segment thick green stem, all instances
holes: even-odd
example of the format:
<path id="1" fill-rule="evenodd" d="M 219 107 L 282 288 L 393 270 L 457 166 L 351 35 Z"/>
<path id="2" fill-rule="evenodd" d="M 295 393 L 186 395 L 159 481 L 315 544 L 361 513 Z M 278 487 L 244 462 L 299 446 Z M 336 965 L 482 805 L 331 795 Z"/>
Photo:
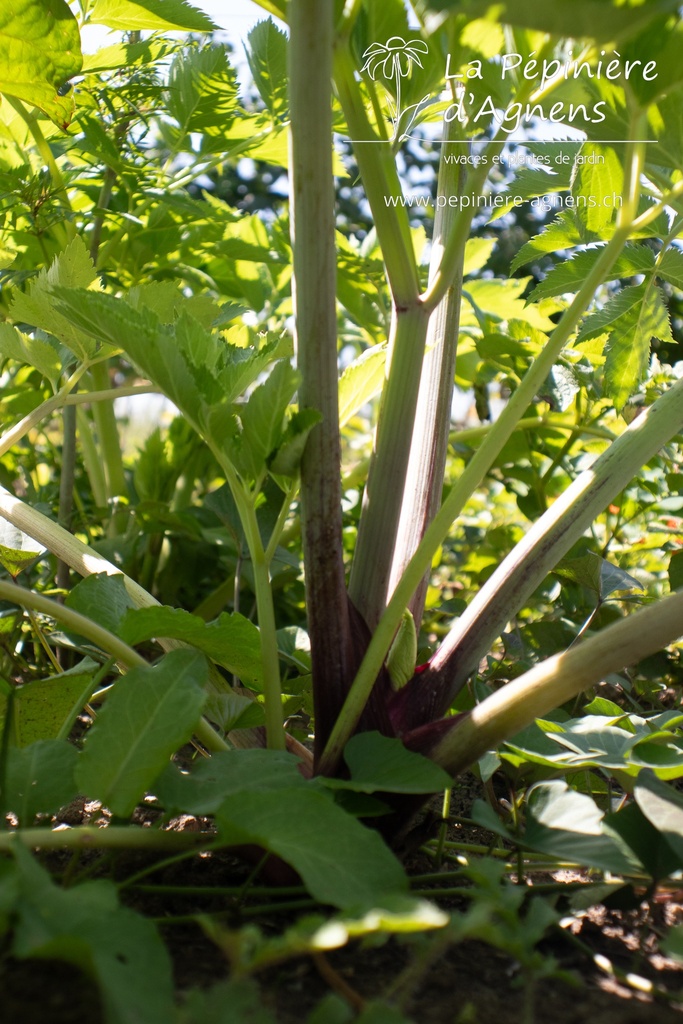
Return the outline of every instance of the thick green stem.
<path id="1" fill-rule="evenodd" d="M 58 516 L 60 524 L 66 529 L 70 531 L 73 512 L 73 498 L 76 463 L 76 409 L 71 406 L 66 406 L 63 411 L 63 434 L 61 468 L 59 487 L 59 511 Z M 69 566 L 61 560 L 58 565 L 57 576 L 57 585 L 62 589 L 67 589 L 69 581 Z"/>
<path id="2" fill-rule="evenodd" d="M 354 65 L 347 45 L 344 40 L 337 46 L 334 63 L 334 76 L 339 98 L 354 145 L 355 154 L 381 248 L 394 301 L 400 310 L 416 302 L 419 292 L 419 278 L 413 247 L 407 210 L 399 201 L 403 195 L 390 143 L 382 141 L 368 121 L 359 85 L 354 78 Z M 391 197 L 397 202 L 396 207 L 390 204 Z"/>
<path id="3" fill-rule="evenodd" d="M 110 849 L 122 849 L 157 850 L 173 852 L 181 850 L 215 848 L 215 836 L 194 832 L 163 831 L 156 829 L 112 825 L 106 828 L 87 826 L 56 830 L 44 828 L 28 828 L 15 832 L 0 832 L 0 852 L 8 853 L 19 844 L 31 849 L 103 850 Z"/>
<path id="4" fill-rule="evenodd" d="M 68 629 L 84 637 L 128 667 L 143 666 L 147 664 L 139 654 L 112 633 L 79 613 L 57 602 L 12 583 L 0 581 L 0 600 L 8 601 L 28 609 L 50 616 Z"/>
<path id="5" fill-rule="evenodd" d="M 268 564 L 262 542 L 255 512 L 253 506 L 249 506 L 243 523 L 247 542 L 251 556 L 258 616 L 263 681 L 267 744 L 270 749 L 285 750 L 285 738 L 280 673 L 272 590 Z"/>
<path id="6" fill-rule="evenodd" d="M 292 0 L 290 7 L 290 171 L 292 183 L 291 220 L 294 273 L 293 284 L 297 361 L 301 376 L 299 408 L 314 410 L 322 417 L 309 436 L 301 466 L 301 510 L 307 610 L 312 659 L 317 743 L 323 745 L 346 695 L 350 675 L 350 625 L 346 594 L 342 539 L 341 444 L 339 428 L 334 187 L 332 159 L 332 73 L 334 0 Z M 267 563 L 274 552 L 269 544 Z"/>
<path id="7" fill-rule="evenodd" d="M 683 380 L 679 380 L 623 432 L 597 460 L 591 468 L 580 475 L 533 526 L 487 581 L 452 629 L 420 680 L 420 690 L 425 695 L 441 676 L 448 681 L 447 692 L 439 687 L 439 704 L 427 710 L 425 721 L 442 714 L 512 615 L 517 612 L 549 572 L 585 532 L 593 521 L 630 481 L 640 468 L 683 428 Z"/>
<path id="8" fill-rule="evenodd" d="M 127 524 L 127 515 L 115 515 L 115 506 L 119 498 L 128 494 L 124 470 L 119 434 L 112 401 L 100 401 L 93 406 L 93 415 L 96 425 L 101 456 L 104 466 L 108 501 L 113 512 L 112 527 L 116 533 L 123 532 Z M 109 390 L 109 373 L 108 362 L 99 362 L 91 368 L 91 374 L 96 390 Z"/>
<path id="9" fill-rule="evenodd" d="M 412 308 L 396 311 L 387 360 L 387 376 L 381 399 L 374 451 L 364 495 L 363 507 L 349 585 L 350 596 L 371 630 L 375 628 L 385 610 L 398 530 L 410 451 L 410 441 L 416 416 L 421 371 L 428 325 L 427 311 L 418 303 Z"/>
<path id="10" fill-rule="evenodd" d="M 0 459 L 32 429 L 39 423 L 50 416 L 58 409 L 67 403 L 69 394 L 87 369 L 87 365 L 82 365 L 75 370 L 60 390 L 24 417 L 21 421 L 4 433 L 0 439 Z"/>
<path id="11" fill-rule="evenodd" d="M 488 697 L 462 718 L 460 722 L 436 747 L 429 756 L 454 776 L 473 764 L 488 751 L 532 722 L 613 673 L 652 654 L 678 639 L 683 633 L 683 591 L 679 591 L 610 625 L 595 636 L 564 653 L 551 657 Z"/>
<path id="12" fill-rule="evenodd" d="M 86 410 L 77 406 L 77 431 L 83 462 L 85 468 L 96 505 L 104 511 L 107 507 L 107 493 L 105 477 L 98 447 L 94 435 L 93 424 Z"/>
<path id="13" fill-rule="evenodd" d="M 457 266 L 454 282 L 430 317 L 417 407 L 419 412 L 415 420 L 400 519 L 388 590 L 390 596 L 404 572 L 441 500 L 449 437 L 459 322 L 465 238 L 456 258 Z M 456 141 L 459 128 L 455 121 L 449 125 L 442 147 L 437 189 L 437 196 L 449 197 L 459 193 L 464 175 L 457 163 L 446 162 L 445 155 L 452 155 L 452 143 Z M 452 206 L 447 203 L 437 208 L 432 243 L 430 279 L 434 278 L 440 267 L 446 244 L 458 215 Z M 410 609 L 417 623 L 421 620 L 428 580 L 426 573 L 410 602 Z"/>

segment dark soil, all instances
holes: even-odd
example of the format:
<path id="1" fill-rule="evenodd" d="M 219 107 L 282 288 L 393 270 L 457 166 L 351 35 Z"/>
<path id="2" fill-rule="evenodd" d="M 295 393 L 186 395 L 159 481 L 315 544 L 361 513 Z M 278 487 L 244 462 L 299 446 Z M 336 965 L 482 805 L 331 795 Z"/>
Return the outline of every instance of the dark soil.
<path id="1" fill-rule="evenodd" d="M 416 937 L 365 940 L 322 956 L 291 959 L 256 976 L 265 1003 L 280 1024 L 302 1024 L 311 1010 L 332 990 L 358 1007 L 369 1001 L 390 997 L 415 1024 L 531 1024 L 683 1024 L 683 967 L 663 956 L 657 942 L 670 925 L 683 923 L 683 908 L 678 893 L 627 908 L 591 907 L 567 929 L 554 931 L 540 946 L 544 964 L 554 961 L 563 978 L 551 977 L 530 987 L 514 959 L 480 942 L 467 941 L 445 948 L 438 932 Z M 76 968 L 56 961 L 17 961 L 7 956 L 0 958 L 0 1024 L 104 1024 L 96 985 Z M 160 927 L 172 955 L 179 1000 L 190 988 L 208 988 L 230 975 L 225 954 L 193 923 L 170 922 Z M 160 868 L 143 880 L 154 885 L 206 887 L 244 884 L 252 868 L 227 853 L 205 854 Z M 126 903 L 156 919 L 220 911 L 231 906 L 228 897 L 160 892 L 133 888 L 121 891 Z M 248 904 L 245 916 L 230 915 L 223 920 L 231 928 L 253 921 L 266 934 L 278 934 L 296 919 L 296 911 L 250 915 Z M 106 863 L 108 874 L 123 879 L 153 863 L 138 856 L 122 855 Z M 486 834 L 456 828 L 453 833 L 459 840 L 487 842 Z M 77 819 L 95 821 L 102 811 L 94 807 L 70 809 Z M 204 829 L 209 822 L 186 818 L 175 823 L 179 829 Z M 410 868 L 421 873 L 430 868 L 429 861 L 417 854 Z M 581 875 L 556 872 L 554 878 L 565 881 L 581 879 Z M 596 956 L 613 965 L 612 975 L 592 960 Z M 464 900 L 446 906 L 452 914 L 467 906 Z M 56 857 L 50 865 L 58 875 L 63 866 Z"/>

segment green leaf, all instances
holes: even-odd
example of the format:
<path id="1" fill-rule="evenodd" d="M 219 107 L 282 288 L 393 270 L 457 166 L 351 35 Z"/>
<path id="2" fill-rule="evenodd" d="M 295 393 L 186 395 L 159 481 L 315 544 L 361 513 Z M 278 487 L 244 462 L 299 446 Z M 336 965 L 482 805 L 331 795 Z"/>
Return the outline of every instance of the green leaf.
<path id="1" fill-rule="evenodd" d="M 427 758 L 405 748 L 399 739 L 386 737 L 377 732 L 362 732 L 353 737 L 345 747 L 344 758 L 351 772 L 351 781 L 341 780 L 339 784 L 357 791 L 370 793 L 378 791 L 405 793 L 435 793 L 451 787 L 452 781 L 450 776 L 441 768 Z M 324 784 L 335 785 L 334 780 L 323 779 Z"/>
<path id="2" fill-rule="evenodd" d="M 603 821 L 603 829 L 607 834 L 616 835 L 633 851 L 653 879 L 658 880 L 665 878 L 679 868 L 680 859 L 644 815 L 637 804 L 631 803 L 615 813 L 606 815 Z"/>
<path id="3" fill-rule="evenodd" d="M 561 295 L 578 291 L 586 278 L 602 255 L 603 247 L 592 247 L 578 253 L 570 259 L 564 261 L 549 271 L 544 280 L 535 287 L 530 297 L 533 302 L 543 298 Z M 627 245 L 605 280 L 612 280 L 650 272 L 654 269 L 655 259 L 653 251 L 645 246 Z"/>
<path id="4" fill-rule="evenodd" d="M 604 816 L 591 797 L 571 790 L 563 780 L 540 783 L 532 789 L 528 803 L 528 820 L 524 843 L 535 850 L 552 856 L 615 873 L 633 873 L 641 868 L 640 863 L 629 848 L 617 838 L 604 833 L 602 823 Z"/>
<path id="5" fill-rule="evenodd" d="M 497 238 L 487 238 L 475 237 L 467 240 L 465 248 L 463 271 L 463 277 L 483 268 L 488 261 L 497 243 Z"/>
<path id="6" fill-rule="evenodd" d="M 217 28 L 216 24 L 203 12 L 183 0 L 95 0 L 90 9 L 89 21 L 122 31 L 145 30 L 159 31 L 178 30 L 209 32 Z"/>
<path id="7" fill-rule="evenodd" d="M 274 457 L 269 464 L 271 473 L 289 478 L 298 476 L 301 461 L 308 438 L 312 430 L 322 419 L 321 413 L 314 409 L 304 409 L 296 412 L 290 417 L 282 440 Z"/>
<path id="8" fill-rule="evenodd" d="M 248 34 L 248 44 L 246 48 L 248 63 L 257 89 L 274 121 L 279 121 L 287 117 L 288 103 L 287 37 L 269 18 L 258 23 Z"/>
<path id="9" fill-rule="evenodd" d="M 661 944 L 661 948 L 664 953 L 679 963 L 683 963 L 683 925 L 679 925 L 670 929 Z"/>
<path id="10" fill-rule="evenodd" d="M 68 595 L 65 604 L 70 608 L 80 613 L 116 635 L 120 623 L 127 610 L 135 608 L 134 603 L 127 592 L 122 575 L 110 575 L 106 573 L 97 573 L 89 576 L 78 582 Z"/>
<path id="11" fill-rule="evenodd" d="M 78 24 L 65 0 L 13 0 L 0 6 L 0 92 L 26 102 L 40 109 L 64 130 L 72 120 L 75 105 L 72 91 L 61 97 L 58 90 L 81 71 L 82 61 Z"/>
<path id="12" fill-rule="evenodd" d="M 14 812 L 22 826 L 30 825 L 38 813 L 53 813 L 76 796 L 78 792 L 74 774 L 78 755 L 77 749 L 65 741 L 51 739 L 38 741 L 26 747 L 10 747 L 8 751 L 3 802 L 5 809 Z"/>
<path id="13" fill-rule="evenodd" d="M 660 833 L 679 858 L 679 867 L 683 867 L 683 796 L 672 787 L 659 779 L 649 770 L 644 770 L 639 775 L 634 790 L 635 800 L 643 814 Z"/>
<path id="14" fill-rule="evenodd" d="M 12 577 L 16 577 L 26 568 L 42 555 L 45 550 L 39 543 L 20 530 L 4 518 L 0 518 L 0 564 Z"/>
<path id="15" fill-rule="evenodd" d="M 62 365 L 57 350 L 47 341 L 25 334 L 7 323 L 0 323 L 0 358 L 8 358 L 34 367 L 50 381 L 55 385 L 61 375 Z"/>
<path id="16" fill-rule="evenodd" d="M 339 384 L 339 419 L 340 427 L 344 427 L 360 409 L 380 392 L 384 384 L 387 346 L 385 342 L 367 349 L 342 372 Z"/>
<path id="17" fill-rule="evenodd" d="M 611 0 L 555 0 L 551 3 L 540 3 L 536 0 L 418 0 L 417 9 L 421 12 L 454 10 L 470 18 L 487 18 L 520 27 L 574 39 L 585 37 L 604 42 L 610 42 L 634 35 L 643 29 L 653 17 L 677 10 L 677 0 L 650 0 L 645 4 L 637 0 L 627 0 L 615 3 Z"/>
<path id="18" fill-rule="evenodd" d="M 18 746 L 24 747 L 38 740 L 56 738 L 64 728 L 68 728 L 92 693 L 92 686 L 95 664 L 87 659 L 73 669 L 46 679 L 29 683 L 15 690 L 12 712 L 12 723 L 15 740 Z M 94 670 L 89 671 L 83 670 L 89 663 Z"/>
<path id="19" fill-rule="evenodd" d="M 118 681 L 88 734 L 77 770 L 78 783 L 85 793 L 100 800 L 118 816 L 128 817 L 174 752 L 189 739 L 201 715 L 205 699 L 203 688 L 208 678 L 207 663 L 202 655 L 190 650 L 175 650 L 166 655 L 153 667 L 135 668 Z"/>
<path id="20" fill-rule="evenodd" d="M 672 554 L 669 561 L 668 574 L 670 587 L 672 591 L 683 588 L 683 551 L 677 551 Z"/>
<path id="21" fill-rule="evenodd" d="M 575 171 L 572 182 L 572 194 L 576 204 L 576 213 L 580 222 L 589 233 L 600 235 L 612 220 L 618 207 L 616 203 L 623 195 L 624 173 L 614 148 L 591 143 L 591 150 L 598 156 L 602 157 L 602 162 L 575 164 Z"/>
<path id="22" fill-rule="evenodd" d="M 672 341 L 672 337 L 668 311 L 660 289 L 647 283 L 625 288 L 607 302 L 602 309 L 590 315 L 584 322 L 577 339 L 579 343 L 605 333 L 609 334 L 606 351 L 605 376 L 605 388 L 617 411 L 621 411 L 628 400 L 645 378 L 649 362 L 651 341 L 653 337 L 663 341 Z"/>
<path id="23" fill-rule="evenodd" d="M 121 638 L 132 646 L 156 637 L 162 637 L 180 640 L 197 648 L 218 664 L 248 683 L 260 685 L 262 677 L 259 630 L 251 621 L 239 614 L 222 613 L 219 618 L 210 623 L 182 609 L 161 606 L 129 610 L 121 621 L 118 631 Z"/>
<path id="24" fill-rule="evenodd" d="M 267 380 L 255 388 L 245 406 L 239 410 L 243 429 L 243 442 L 245 454 L 249 460 L 251 471 L 255 477 L 259 476 L 268 458 L 279 445 L 283 437 L 285 411 L 295 392 L 300 378 L 298 373 L 287 360 L 281 360 L 275 364 Z"/>
<path id="25" fill-rule="evenodd" d="M 583 238 L 579 230 L 573 210 L 566 210 L 556 218 L 541 232 L 520 248 L 511 265 L 511 274 L 522 266 L 549 254 L 571 248 L 588 241 L 597 241 L 597 238 L 591 239 Z"/>
<path id="26" fill-rule="evenodd" d="M 683 253 L 678 247 L 669 247 L 662 256 L 658 264 L 656 271 L 657 276 L 665 280 L 676 287 L 683 290 Z"/>
<path id="27" fill-rule="evenodd" d="M 92 289 L 81 294 L 91 294 L 95 299 L 95 292 L 101 288 L 93 263 L 82 239 L 77 235 L 62 252 L 56 256 L 49 268 L 42 270 L 38 276 L 32 280 L 26 293 L 16 292 L 10 310 L 10 315 L 15 320 L 23 321 L 54 335 L 80 359 L 86 359 L 94 353 L 96 346 L 91 338 L 102 338 L 97 331 L 90 337 L 57 310 L 53 292 L 53 288 L 78 289 Z"/>
<path id="28" fill-rule="evenodd" d="M 235 75 L 228 62 L 227 51 L 224 46 L 208 46 L 201 49 L 182 48 L 172 62 L 168 83 L 168 112 L 177 122 L 183 136 L 193 133 L 227 131 L 236 113 L 237 87 Z"/>
<path id="29" fill-rule="evenodd" d="M 12 952 L 18 959 L 33 958 L 58 959 L 77 966 L 96 979 L 101 994 L 106 1024 L 165 1024 L 175 1019 L 172 972 L 169 955 L 153 923 L 128 908 L 119 906 L 115 884 L 104 880 L 92 881 L 63 890 L 54 885 L 49 875 L 27 851 L 18 844 L 14 851 L 19 870 L 20 896 L 16 906 L 17 921 Z"/>
<path id="30" fill-rule="evenodd" d="M 250 978 L 236 978 L 213 985 L 210 989 L 194 989 L 184 995 L 182 1009 L 178 1010 L 177 1024 L 277 1024 L 276 1018 L 262 1003 L 260 990 L 255 981 Z"/>
<path id="31" fill-rule="evenodd" d="M 214 814 L 228 795 L 244 792 L 259 794 L 273 790 L 291 789 L 307 785 L 306 781 L 299 771 L 299 760 L 291 753 L 259 749 L 221 751 L 196 765 L 190 773 L 182 773 L 171 763 L 155 783 L 155 793 L 165 808 L 195 814 Z"/>
<path id="32" fill-rule="evenodd" d="M 327 796 L 312 788 L 296 788 L 261 792 L 256 800 L 253 793 L 241 792 L 227 797 L 216 816 L 220 837 L 228 843 L 256 843 L 280 857 L 298 872 L 311 895 L 320 902 L 343 908 L 381 905 L 383 898 L 407 891 L 407 879 L 399 862 L 384 844 L 376 832 L 368 830 L 334 804 Z"/>

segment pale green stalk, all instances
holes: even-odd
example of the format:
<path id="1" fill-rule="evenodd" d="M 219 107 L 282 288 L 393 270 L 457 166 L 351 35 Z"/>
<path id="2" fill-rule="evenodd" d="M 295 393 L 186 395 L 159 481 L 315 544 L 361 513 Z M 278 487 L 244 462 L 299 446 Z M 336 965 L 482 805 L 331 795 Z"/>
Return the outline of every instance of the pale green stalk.
<path id="1" fill-rule="evenodd" d="M 143 667 L 148 664 L 136 651 L 111 632 L 77 612 L 58 602 L 35 593 L 10 582 L 0 581 L 0 599 L 48 616 L 59 622 L 67 629 L 82 636 L 128 667 Z"/>
<path id="2" fill-rule="evenodd" d="M 26 828 L 13 832 L 0 832 L 0 852 L 11 853 L 19 844 L 29 849 L 56 850 L 64 849 L 76 851 L 116 849 L 129 849 L 172 851 L 178 850 L 216 848 L 216 836 L 198 832 L 182 832 L 130 826 L 117 826 L 111 825 L 105 828 L 85 826 L 56 830 L 45 828 Z"/>
<path id="3" fill-rule="evenodd" d="M 540 717 L 598 683 L 607 676 L 660 650 L 683 636 L 683 590 L 673 594 L 637 611 L 602 630 L 598 634 L 563 653 L 551 657 L 488 697 L 460 720 L 459 724 L 435 747 L 429 756 L 454 776 L 475 763 L 484 754 Z"/>
<path id="4" fill-rule="evenodd" d="M 349 583 L 350 597 L 372 631 L 385 610 L 401 512 L 413 427 L 415 421 L 428 322 L 426 310 L 417 303 L 413 308 L 398 312 L 393 321 L 387 361 L 386 381 L 381 395 L 375 444 L 363 500 L 363 507 Z"/>
<path id="5" fill-rule="evenodd" d="M 120 440 L 114 409 L 113 400 L 97 402 L 93 408 L 92 413 L 97 430 L 100 455 L 104 468 L 108 502 L 113 514 L 111 522 L 113 530 L 118 534 L 125 529 L 128 519 L 127 514 L 117 515 L 115 509 L 116 502 L 121 497 L 127 496 L 128 490 L 124 472 Z M 90 368 L 95 390 L 109 390 L 109 362 L 100 362 Z"/>
<path id="6" fill-rule="evenodd" d="M 438 672 L 443 666 L 450 665 L 451 694 L 455 694 L 484 656 L 512 613 L 521 607 L 549 572 L 579 539 L 594 520 L 623 489 L 643 465 L 683 428 L 683 379 L 677 381 L 633 422 L 596 461 L 590 469 L 583 472 L 535 523 L 487 581 L 455 624 L 430 665 L 430 671 Z"/>
<path id="7" fill-rule="evenodd" d="M 3 434 L 0 438 L 0 458 L 4 455 L 41 421 L 49 416 L 68 402 L 68 396 L 88 368 L 88 365 L 81 365 L 71 375 L 63 386 L 53 396 L 42 403 L 28 414 L 18 423 Z"/>
<path id="8" fill-rule="evenodd" d="M 77 431 L 81 449 L 81 455 L 96 505 L 101 509 L 107 509 L 107 492 L 104 471 L 95 437 L 93 424 L 86 411 L 76 403 Z"/>
<path id="9" fill-rule="evenodd" d="M 415 419 L 399 524 L 395 543 L 388 589 L 389 597 L 395 588 L 441 501 L 449 435 L 460 313 L 463 262 L 465 248 L 464 243 L 458 255 L 454 281 L 442 300 L 430 315 Z M 437 196 L 459 195 L 464 175 L 462 169 L 456 164 L 446 162 L 445 156 L 452 153 L 452 143 L 458 141 L 460 130 L 458 123 L 454 121 L 448 125 L 442 146 L 437 189 Z M 448 204 L 437 208 L 434 225 L 429 278 L 434 278 L 440 267 L 446 242 L 458 217 L 457 210 Z M 410 603 L 410 609 L 417 624 L 421 621 L 428 579 L 425 574 Z"/>

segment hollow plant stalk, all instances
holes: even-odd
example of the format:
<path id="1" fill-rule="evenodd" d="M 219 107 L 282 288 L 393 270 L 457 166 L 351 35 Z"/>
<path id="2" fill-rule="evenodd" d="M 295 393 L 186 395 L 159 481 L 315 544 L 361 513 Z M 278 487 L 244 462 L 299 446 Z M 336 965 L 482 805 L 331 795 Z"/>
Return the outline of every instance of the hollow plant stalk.
<path id="1" fill-rule="evenodd" d="M 596 635 L 565 652 L 551 657 L 488 697 L 460 719 L 456 726 L 429 752 L 432 758 L 454 776 L 473 764 L 488 751 L 532 722 L 585 690 L 594 686 L 609 674 L 652 654 L 683 636 L 683 591 L 677 591 L 667 597 L 637 611 L 602 630 Z"/>
<path id="2" fill-rule="evenodd" d="M 342 705 L 352 673 L 351 634 L 343 558 L 341 502 L 341 445 L 338 408 L 335 217 L 332 154 L 332 75 L 334 19 L 334 0 L 291 0 L 289 11 L 290 26 L 289 63 L 291 128 L 290 133 L 290 170 L 292 186 L 291 227 L 293 258 L 293 287 L 297 365 L 301 375 L 299 407 L 316 411 L 321 419 L 309 435 L 301 465 L 301 510 L 307 610 L 313 672 L 317 744 L 324 742 Z"/>

